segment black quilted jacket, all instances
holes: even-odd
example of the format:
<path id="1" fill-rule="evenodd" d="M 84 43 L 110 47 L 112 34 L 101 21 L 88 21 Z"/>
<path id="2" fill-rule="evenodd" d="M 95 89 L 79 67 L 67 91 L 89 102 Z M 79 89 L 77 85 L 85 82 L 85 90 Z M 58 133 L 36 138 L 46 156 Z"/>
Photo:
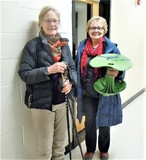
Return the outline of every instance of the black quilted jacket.
<path id="1" fill-rule="evenodd" d="M 40 36 L 31 40 L 25 45 L 21 59 L 18 73 L 20 77 L 26 84 L 25 104 L 29 107 L 31 108 L 46 109 L 50 110 L 52 109 L 53 87 L 53 75 L 48 75 L 47 71 L 47 67 L 48 67 L 54 63 L 53 61 L 50 47 L 46 40 Z M 75 65 L 73 59 L 72 59 L 70 50 L 68 44 L 62 47 L 62 60 L 65 61 L 68 67 L 68 75 L 70 82 L 74 85 L 72 86 L 76 86 L 77 82 L 77 77 Z M 68 41 L 67 39 L 63 38 L 62 37 L 61 41 Z"/>

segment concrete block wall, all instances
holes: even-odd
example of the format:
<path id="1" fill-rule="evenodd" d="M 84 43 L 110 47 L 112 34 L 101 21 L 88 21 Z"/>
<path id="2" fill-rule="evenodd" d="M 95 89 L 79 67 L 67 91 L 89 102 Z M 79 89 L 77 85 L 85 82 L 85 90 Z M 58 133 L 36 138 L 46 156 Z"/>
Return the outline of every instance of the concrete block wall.
<path id="1" fill-rule="evenodd" d="M 60 31 L 61 35 L 68 38 L 69 40 L 70 47 L 72 47 L 72 0 L 1 0 L 1 51 L 0 64 L 1 71 L 0 75 L 1 79 L 1 106 L 0 110 L 1 116 L 1 159 L 33 159 L 35 150 L 35 133 L 33 128 L 32 121 L 29 109 L 25 107 L 23 101 L 24 99 L 25 85 L 20 79 L 17 74 L 18 70 L 18 66 L 21 52 L 26 42 L 33 37 L 38 35 L 38 29 L 37 25 L 38 15 L 42 7 L 46 5 L 52 5 L 59 9 L 61 14 L 61 26 Z M 141 0 L 141 6 L 136 5 L 136 0 L 118 0 L 116 1 L 112 0 L 111 7 L 111 40 L 119 44 L 120 51 L 131 58 L 134 63 L 133 68 L 127 71 L 126 80 L 128 86 L 126 90 L 121 93 L 122 97 L 123 103 L 142 89 L 146 87 L 146 80 L 145 73 L 146 67 L 145 63 L 146 59 L 146 47 L 145 42 L 146 38 L 146 22 L 145 18 L 146 12 L 145 8 L 146 6 L 146 0 Z"/>
<path id="2" fill-rule="evenodd" d="M 132 60 L 133 66 L 131 69 L 126 71 L 125 82 L 126 80 L 127 86 L 125 90 L 121 92 L 122 100 L 123 103 L 128 100 L 133 96 L 140 91 L 145 88 L 146 90 L 146 78 L 145 74 L 146 68 L 146 57 L 145 59 L 146 45 L 145 41 L 146 33 L 146 18 L 145 20 L 146 12 L 146 2 L 145 0 L 141 0 L 141 4 L 139 5 L 138 5 L 136 0 L 111 0 L 111 17 L 110 22 L 111 26 L 110 31 L 110 38 L 112 41 L 117 43 L 122 55 L 123 54 Z"/>
<path id="3" fill-rule="evenodd" d="M 63 2 L 59 0 L 20 0 L 6 0 L 8 1 L 2 0 L 1 3 L 1 65 L 1 120 L 1 159 L 33 159 L 35 150 L 36 143 L 35 138 L 35 133 L 33 128 L 31 116 L 30 111 L 24 104 L 24 100 L 25 84 L 20 79 L 18 75 L 18 67 L 22 49 L 27 41 L 38 35 L 38 25 L 37 27 L 38 16 L 41 8 L 46 5 L 51 5 L 55 7 L 60 10 L 61 16 L 61 25 L 60 32 L 63 37 L 67 37 L 69 40 L 70 47 L 72 47 L 72 16 L 71 18 L 72 10 L 72 0 L 64 0 Z"/>

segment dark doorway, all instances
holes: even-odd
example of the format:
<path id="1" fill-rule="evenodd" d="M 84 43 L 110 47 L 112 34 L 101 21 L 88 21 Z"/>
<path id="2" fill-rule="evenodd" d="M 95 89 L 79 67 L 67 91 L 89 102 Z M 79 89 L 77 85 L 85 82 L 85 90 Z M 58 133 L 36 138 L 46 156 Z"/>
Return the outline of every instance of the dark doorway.
<path id="1" fill-rule="evenodd" d="M 110 37 L 109 38 L 110 34 L 110 7 L 111 1 L 109 0 L 100 0 L 99 7 L 99 15 L 103 17 L 107 20 L 108 27 L 108 31 L 106 35 L 109 39 Z"/>

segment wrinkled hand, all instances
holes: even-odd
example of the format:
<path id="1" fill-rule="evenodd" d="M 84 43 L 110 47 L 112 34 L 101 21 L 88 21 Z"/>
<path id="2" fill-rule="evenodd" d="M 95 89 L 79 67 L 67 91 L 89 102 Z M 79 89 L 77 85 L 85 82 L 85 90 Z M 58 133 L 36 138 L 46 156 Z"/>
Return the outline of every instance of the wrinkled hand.
<path id="1" fill-rule="evenodd" d="M 64 95 L 66 95 L 71 91 L 72 87 L 72 85 L 68 79 L 64 82 L 64 84 L 63 88 L 61 92 L 66 94 Z"/>
<path id="2" fill-rule="evenodd" d="M 63 62 L 57 62 L 55 63 L 49 67 L 48 68 L 48 74 L 62 73 L 64 73 L 67 68 L 67 65 Z"/>
<path id="3" fill-rule="evenodd" d="M 119 71 L 113 68 L 107 68 L 107 73 L 110 77 L 114 78 L 118 76 L 117 75 L 119 74 Z"/>

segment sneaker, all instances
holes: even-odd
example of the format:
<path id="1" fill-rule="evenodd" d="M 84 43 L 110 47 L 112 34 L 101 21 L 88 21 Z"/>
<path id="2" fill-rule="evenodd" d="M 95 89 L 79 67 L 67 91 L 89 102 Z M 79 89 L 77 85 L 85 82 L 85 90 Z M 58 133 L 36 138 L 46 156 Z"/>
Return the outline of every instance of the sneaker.
<path id="1" fill-rule="evenodd" d="M 84 160 L 92 160 L 93 157 L 93 153 L 91 152 L 86 152 L 84 156 Z"/>
<path id="2" fill-rule="evenodd" d="M 101 152 L 100 155 L 100 159 L 103 160 L 108 160 L 109 158 L 109 154 L 106 152 Z"/>

